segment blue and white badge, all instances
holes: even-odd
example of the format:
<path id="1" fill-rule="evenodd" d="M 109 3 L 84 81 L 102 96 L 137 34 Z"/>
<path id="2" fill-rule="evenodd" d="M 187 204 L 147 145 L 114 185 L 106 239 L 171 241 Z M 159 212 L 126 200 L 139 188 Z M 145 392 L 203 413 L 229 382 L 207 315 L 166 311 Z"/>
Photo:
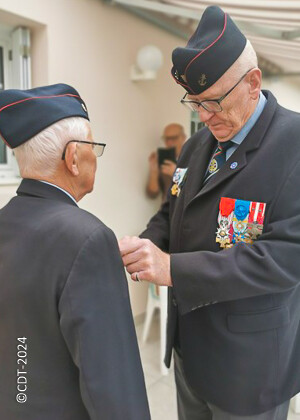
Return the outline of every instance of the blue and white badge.
<path id="1" fill-rule="evenodd" d="M 181 185 L 184 179 L 188 168 L 177 168 L 174 173 L 173 178 L 173 182 L 179 186 Z"/>

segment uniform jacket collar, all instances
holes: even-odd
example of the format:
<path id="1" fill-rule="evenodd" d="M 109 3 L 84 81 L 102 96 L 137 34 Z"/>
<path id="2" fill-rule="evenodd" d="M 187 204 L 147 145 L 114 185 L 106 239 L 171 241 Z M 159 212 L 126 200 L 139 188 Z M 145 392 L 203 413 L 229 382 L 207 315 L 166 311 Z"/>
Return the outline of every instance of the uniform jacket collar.
<path id="1" fill-rule="evenodd" d="M 213 135 L 207 129 L 202 142 L 201 140 L 190 161 L 188 173 L 185 185 L 185 206 L 189 205 L 191 202 L 212 190 L 220 184 L 234 176 L 247 165 L 247 155 L 254 150 L 258 149 L 268 129 L 277 107 L 277 101 L 270 91 L 262 91 L 268 100 L 262 113 L 257 121 L 242 143 L 227 161 L 216 175 L 202 188 L 201 187 L 210 159 L 216 147 L 217 142 Z M 237 164 L 236 168 L 232 170 L 230 166 L 235 161 Z"/>
<path id="2" fill-rule="evenodd" d="M 62 191 L 55 187 L 33 179 L 23 179 L 16 193 L 20 196 L 29 196 L 55 200 L 76 206 L 78 205 L 66 194 Z"/>

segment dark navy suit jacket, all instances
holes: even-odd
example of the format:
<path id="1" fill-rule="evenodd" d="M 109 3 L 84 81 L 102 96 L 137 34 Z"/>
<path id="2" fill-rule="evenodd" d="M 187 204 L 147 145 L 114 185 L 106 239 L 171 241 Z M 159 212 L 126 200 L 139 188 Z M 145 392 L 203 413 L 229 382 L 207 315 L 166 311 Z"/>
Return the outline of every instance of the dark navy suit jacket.
<path id="1" fill-rule="evenodd" d="M 265 91 L 267 102 L 262 114 L 243 142 L 215 176 L 201 189 L 203 179 L 212 154 L 216 147 L 216 141 L 207 128 L 200 130 L 185 144 L 177 166 L 181 168 L 188 168 L 186 180 L 178 197 L 169 194 L 168 200 L 150 222 L 147 229 L 141 236 L 149 238 L 162 249 L 171 253 L 171 273 L 174 287 L 169 290 L 168 334 L 166 362 L 169 366 L 176 329 L 178 331 L 185 372 L 189 382 L 198 396 L 218 406 L 226 411 L 240 415 L 253 415 L 266 411 L 288 399 L 300 390 L 300 151 L 300 115 L 279 106 L 271 92 Z M 221 250 L 216 240 L 220 197 L 225 197 L 266 203 L 266 211 L 263 233 L 253 244 L 239 243 L 230 249 Z"/>
<path id="2" fill-rule="evenodd" d="M 143 375 L 129 300 L 127 283 L 116 239 L 112 231 L 94 216 L 78 208 L 75 202 L 63 192 L 52 186 L 34 180 L 24 179 L 16 195 L 0 212 L 0 420 L 150 420 Z M 19 394 L 26 394 L 27 402 L 17 402 Z"/>

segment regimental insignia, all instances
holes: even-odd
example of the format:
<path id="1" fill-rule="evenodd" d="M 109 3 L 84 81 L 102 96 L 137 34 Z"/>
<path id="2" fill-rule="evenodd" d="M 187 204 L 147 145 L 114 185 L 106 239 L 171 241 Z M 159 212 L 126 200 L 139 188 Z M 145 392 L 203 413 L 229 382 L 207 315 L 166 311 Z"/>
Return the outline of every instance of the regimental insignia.
<path id="1" fill-rule="evenodd" d="M 216 172 L 218 168 L 218 164 L 216 160 L 217 159 L 212 159 L 209 165 L 208 170 L 208 171 L 210 174 Z"/>
<path id="2" fill-rule="evenodd" d="M 221 197 L 219 208 L 218 222 L 219 226 L 216 232 L 216 242 L 219 243 L 221 248 L 230 248 L 240 242 L 251 244 L 262 234 L 266 203 L 257 202 Z"/>
<path id="3" fill-rule="evenodd" d="M 200 86 L 205 86 L 207 83 L 207 79 L 205 74 L 201 74 L 199 79 L 198 82 Z"/>
<path id="4" fill-rule="evenodd" d="M 185 74 L 181 75 L 181 79 L 186 83 L 187 83 L 187 80 L 185 75 L 183 75 Z"/>
<path id="5" fill-rule="evenodd" d="M 188 168 L 177 168 L 174 173 L 173 178 L 173 184 L 171 188 L 171 193 L 172 195 L 176 195 L 177 197 L 180 195 L 181 189 L 185 181 Z"/>

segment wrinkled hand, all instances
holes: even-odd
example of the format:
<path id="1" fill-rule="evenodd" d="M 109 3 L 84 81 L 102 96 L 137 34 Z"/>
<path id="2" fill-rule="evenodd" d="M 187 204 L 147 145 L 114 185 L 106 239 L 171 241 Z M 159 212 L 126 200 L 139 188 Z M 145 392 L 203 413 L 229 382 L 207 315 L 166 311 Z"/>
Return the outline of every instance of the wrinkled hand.
<path id="1" fill-rule="evenodd" d="M 174 173 L 176 168 L 176 164 L 173 162 L 169 160 L 164 160 L 163 164 L 161 166 L 161 173 L 168 176 L 172 177 Z"/>
<path id="2" fill-rule="evenodd" d="M 124 266 L 131 276 L 132 280 L 136 281 L 136 276 L 138 273 L 138 278 L 143 281 L 147 281 L 162 286 L 172 286 L 172 283 L 170 271 L 170 255 L 162 251 L 148 239 L 141 239 L 137 237 L 132 237 L 126 236 L 119 241 L 119 246 Z"/>

